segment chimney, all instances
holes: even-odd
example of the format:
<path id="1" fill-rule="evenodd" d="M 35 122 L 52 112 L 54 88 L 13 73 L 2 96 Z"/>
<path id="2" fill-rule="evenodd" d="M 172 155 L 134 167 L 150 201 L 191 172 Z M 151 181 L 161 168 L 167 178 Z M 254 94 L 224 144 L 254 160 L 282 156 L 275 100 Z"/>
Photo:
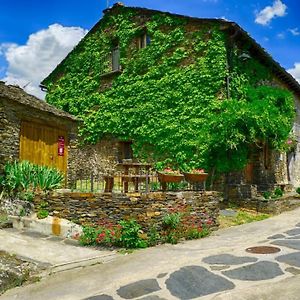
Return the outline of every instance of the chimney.
<path id="1" fill-rule="evenodd" d="M 105 14 L 112 10 L 113 9 L 120 7 L 124 7 L 125 5 L 121 2 L 116 2 L 112 7 L 104 9 L 103 12 L 103 14 Z"/>

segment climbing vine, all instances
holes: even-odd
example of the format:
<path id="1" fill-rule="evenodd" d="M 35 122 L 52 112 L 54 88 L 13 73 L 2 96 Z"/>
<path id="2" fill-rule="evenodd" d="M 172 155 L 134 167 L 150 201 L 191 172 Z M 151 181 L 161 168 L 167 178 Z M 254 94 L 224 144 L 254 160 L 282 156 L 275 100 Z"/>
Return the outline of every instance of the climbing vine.
<path id="1" fill-rule="evenodd" d="M 98 29 L 91 32 L 68 57 L 60 67 L 61 78 L 48 78 L 48 90 L 47 101 L 82 118 L 81 135 L 87 143 L 95 143 L 101 138 L 112 136 L 125 140 L 132 140 L 135 153 L 138 157 L 184 169 L 202 167 L 223 172 L 242 168 L 246 163 L 250 145 L 259 141 L 266 141 L 276 149 L 282 149 L 290 133 L 294 116 L 293 98 L 291 92 L 271 85 L 272 80 L 269 70 L 253 58 L 244 61 L 239 58 L 239 49 L 233 46 L 230 56 L 227 51 L 227 37 L 218 24 L 200 25 L 192 30 L 187 19 L 159 13 L 149 16 L 144 26 L 139 25 L 141 20 L 134 10 L 126 8 L 118 8 L 118 13 L 109 13 L 105 15 Z M 105 60 L 112 46 L 112 41 L 117 39 L 119 43 L 123 72 L 113 78 L 111 87 L 101 90 L 107 79 L 103 74 L 109 72 L 109 61 Z M 145 27 L 151 39 L 150 45 L 138 50 L 134 41 Z M 227 98 L 226 79 L 229 75 L 230 98 Z"/>

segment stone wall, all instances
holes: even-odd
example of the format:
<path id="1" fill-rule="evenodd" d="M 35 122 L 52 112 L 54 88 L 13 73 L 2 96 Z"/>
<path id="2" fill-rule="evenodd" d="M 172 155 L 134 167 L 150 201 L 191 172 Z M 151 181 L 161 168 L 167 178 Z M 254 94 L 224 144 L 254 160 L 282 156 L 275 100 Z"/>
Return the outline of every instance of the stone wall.
<path id="1" fill-rule="evenodd" d="M 73 140 L 70 144 L 70 150 L 68 160 L 68 186 L 71 188 L 75 187 L 76 180 L 90 178 L 91 174 L 102 175 L 100 174 L 109 175 L 113 175 L 117 165 L 119 156 L 119 142 L 115 139 L 105 139 L 101 141 L 94 145 L 81 145 L 80 140 Z"/>
<path id="2" fill-rule="evenodd" d="M 133 218 L 137 220 L 145 231 L 153 224 L 161 224 L 163 216 L 168 213 L 169 209 L 185 205 L 190 208 L 192 213 L 200 216 L 205 223 L 210 219 L 212 228 L 217 227 L 218 223 L 217 218 L 219 214 L 219 203 L 222 199 L 220 193 L 214 192 L 156 192 L 145 194 L 136 193 L 132 194 L 121 194 L 103 193 L 99 194 L 83 193 L 59 193 L 55 192 L 47 196 L 37 196 L 34 201 L 37 210 L 41 201 L 45 201 L 48 203 L 50 215 L 67 219 L 79 224 L 96 224 L 102 219 L 110 219 L 117 222 L 123 219 L 128 219 Z"/>
<path id="3" fill-rule="evenodd" d="M 239 206 L 239 207 L 247 209 L 256 211 L 262 213 L 275 214 L 279 214 L 285 211 L 293 210 L 294 209 L 298 207 L 300 207 L 300 196 L 298 195 L 291 195 L 289 196 L 283 196 L 282 198 L 274 199 L 265 199 L 259 198 L 245 199 L 241 199 L 236 201 L 232 201 L 230 202 Z"/>
<path id="4" fill-rule="evenodd" d="M 18 112 L 18 107 L 10 107 L 8 103 L 0 97 L 0 174 L 3 170 L 4 166 L 7 161 L 11 161 L 19 158 L 19 141 L 20 123 L 20 119 L 16 116 L 17 110 Z"/>

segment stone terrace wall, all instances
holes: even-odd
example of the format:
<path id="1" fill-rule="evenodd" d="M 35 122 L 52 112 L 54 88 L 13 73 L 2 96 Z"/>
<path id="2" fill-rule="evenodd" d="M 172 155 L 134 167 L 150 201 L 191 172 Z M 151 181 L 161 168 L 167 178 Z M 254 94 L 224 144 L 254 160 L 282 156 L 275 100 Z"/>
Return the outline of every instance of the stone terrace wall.
<path id="1" fill-rule="evenodd" d="M 258 198 L 248 199 L 244 199 L 237 201 L 231 201 L 232 204 L 235 204 L 240 207 L 245 209 L 254 210 L 261 213 L 274 214 L 279 214 L 283 212 L 292 210 L 296 208 L 300 207 L 300 196 L 298 195 L 287 195 L 277 199 L 266 199 Z"/>
<path id="2" fill-rule="evenodd" d="M 200 216 L 205 224 L 208 220 L 212 228 L 219 226 L 217 219 L 219 212 L 219 202 L 221 199 L 221 194 L 217 192 L 154 192 L 146 194 L 121 194 L 103 193 L 99 194 L 83 193 L 53 193 L 47 196 L 37 196 L 34 201 L 37 210 L 41 201 L 46 201 L 49 205 L 49 211 L 51 215 L 70 220 L 79 224 L 95 224 L 102 219 L 110 219 L 117 222 L 123 219 L 127 219 L 134 218 L 140 223 L 145 231 L 154 223 L 160 226 L 164 215 L 172 208 L 185 204 L 190 208 L 192 213 Z"/>

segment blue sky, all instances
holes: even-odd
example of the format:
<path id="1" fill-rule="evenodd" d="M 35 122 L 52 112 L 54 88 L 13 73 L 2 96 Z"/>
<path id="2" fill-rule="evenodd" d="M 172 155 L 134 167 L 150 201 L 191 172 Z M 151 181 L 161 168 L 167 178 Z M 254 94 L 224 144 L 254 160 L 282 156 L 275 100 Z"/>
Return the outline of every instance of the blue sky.
<path id="1" fill-rule="evenodd" d="M 102 11 L 106 6 L 107 0 L 63 0 L 42 1 L 32 0 L 2 0 L 0 15 L 0 78 L 10 83 L 14 81 L 21 86 L 26 86 L 27 91 L 42 97 L 37 91 L 36 85 L 39 80 L 53 69 L 58 62 L 65 56 L 84 35 L 102 16 Z M 291 72 L 293 76 L 300 80 L 300 0 L 294 0 L 184 0 L 171 0 L 167 1 L 157 0 L 122 0 L 125 5 L 151 8 L 181 14 L 203 18 L 224 18 L 236 22 L 272 55 L 274 59 Z M 110 0 L 110 5 L 117 1 Z"/>

